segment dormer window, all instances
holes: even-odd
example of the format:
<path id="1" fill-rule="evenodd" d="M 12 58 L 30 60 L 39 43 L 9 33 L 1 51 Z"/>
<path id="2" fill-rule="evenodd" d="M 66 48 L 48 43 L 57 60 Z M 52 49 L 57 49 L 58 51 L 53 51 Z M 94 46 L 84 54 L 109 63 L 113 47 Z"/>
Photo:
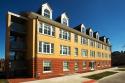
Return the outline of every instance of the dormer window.
<path id="1" fill-rule="evenodd" d="M 63 13 L 61 16 L 61 23 L 65 25 L 69 26 L 69 19 L 67 15 L 65 14 L 67 13 Z"/>
<path id="2" fill-rule="evenodd" d="M 103 40 L 106 44 L 106 37 L 104 35 Z"/>
<path id="3" fill-rule="evenodd" d="M 110 44 L 109 38 L 106 39 L 107 44 Z"/>
<path id="4" fill-rule="evenodd" d="M 89 34 L 92 38 L 93 36 L 93 32 L 91 28 Z"/>
<path id="5" fill-rule="evenodd" d="M 45 9 L 44 12 L 44 16 L 50 18 L 50 11 L 47 9 Z"/>
<path id="6" fill-rule="evenodd" d="M 68 22 L 66 18 L 63 18 L 63 24 L 67 25 L 68 23 L 66 22 Z"/>
<path id="7" fill-rule="evenodd" d="M 82 23 L 81 27 L 81 31 L 82 33 L 86 33 L 86 29 L 84 25 Z"/>
<path id="8" fill-rule="evenodd" d="M 96 35 L 96 39 L 100 40 L 99 39 L 99 33 L 97 31 Z"/>
<path id="9" fill-rule="evenodd" d="M 42 5 L 41 15 L 46 17 L 52 19 L 52 10 L 48 3 L 46 3 Z"/>

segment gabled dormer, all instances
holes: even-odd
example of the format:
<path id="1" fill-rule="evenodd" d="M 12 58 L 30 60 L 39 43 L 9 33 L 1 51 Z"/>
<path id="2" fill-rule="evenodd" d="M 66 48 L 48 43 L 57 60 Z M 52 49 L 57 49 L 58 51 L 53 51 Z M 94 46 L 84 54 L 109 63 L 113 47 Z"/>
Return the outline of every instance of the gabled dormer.
<path id="1" fill-rule="evenodd" d="M 86 29 L 86 33 L 91 37 L 93 37 L 93 30 L 91 28 L 87 28 L 89 29 Z"/>
<path id="2" fill-rule="evenodd" d="M 84 25 L 85 24 L 81 24 L 79 25 L 74 28 L 74 29 L 79 31 L 85 34 L 86 34 L 86 29 Z"/>
<path id="3" fill-rule="evenodd" d="M 106 38 L 106 43 L 109 44 L 110 44 L 109 38 Z"/>
<path id="4" fill-rule="evenodd" d="M 69 19 L 66 13 L 65 12 L 60 15 L 62 16 L 60 16 L 55 20 L 61 23 L 62 24 L 69 26 Z"/>
<path id="5" fill-rule="evenodd" d="M 106 38 L 107 37 L 103 36 L 99 38 L 100 40 L 106 43 Z"/>
<path id="6" fill-rule="evenodd" d="M 42 6 L 41 11 L 41 15 L 46 17 L 52 19 L 52 10 L 49 4 L 48 3 L 44 3 Z"/>
<path id="7" fill-rule="evenodd" d="M 99 33 L 98 32 L 94 32 L 94 38 L 98 39 L 99 41 Z"/>

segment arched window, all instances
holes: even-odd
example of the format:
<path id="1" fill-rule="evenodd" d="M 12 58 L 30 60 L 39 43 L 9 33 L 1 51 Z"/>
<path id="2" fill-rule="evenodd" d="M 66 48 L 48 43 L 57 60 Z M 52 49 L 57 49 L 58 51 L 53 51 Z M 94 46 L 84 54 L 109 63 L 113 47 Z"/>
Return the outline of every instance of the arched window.
<path id="1" fill-rule="evenodd" d="M 68 23 L 66 18 L 63 18 L 63 24 L 68 25 L 67 23 Z"/>
<path id="2" fill-rule="evenodd" d="M 44 12 L 44 16 L 50 18 L 50 11 L 47 9 L 45 9 Z"/>

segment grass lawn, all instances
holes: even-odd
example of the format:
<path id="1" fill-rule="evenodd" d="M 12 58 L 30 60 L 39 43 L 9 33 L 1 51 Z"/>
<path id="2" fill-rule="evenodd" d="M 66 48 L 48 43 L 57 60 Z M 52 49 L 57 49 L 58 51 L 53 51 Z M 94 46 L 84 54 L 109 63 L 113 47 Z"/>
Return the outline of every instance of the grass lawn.
<path id="1" fill-rule="evenodd" d="M 5 79 L 0 79 L 0 83 L 10 83 Z"/>
<path id="2" fill-rule="evenodd" d="M 118 71 L 125 71 L 125 69 L 121 68 L 123 69 L 115 69 Z"/>
<path id="3" fill-rule="evenodd" d="M 117 68 L 125 68 L 125 66 L 120 66 Z"/>
<path id="4" fill-rule="evenodd" d="M 107 72 L 103 72 L 101 73 L 88 76 L 84 76 L 84 77 L 96 80 L 98 80 L 104 77 L 115 74 L 115 73 L 119 73 L 117 72 L 105 71 Z"/>

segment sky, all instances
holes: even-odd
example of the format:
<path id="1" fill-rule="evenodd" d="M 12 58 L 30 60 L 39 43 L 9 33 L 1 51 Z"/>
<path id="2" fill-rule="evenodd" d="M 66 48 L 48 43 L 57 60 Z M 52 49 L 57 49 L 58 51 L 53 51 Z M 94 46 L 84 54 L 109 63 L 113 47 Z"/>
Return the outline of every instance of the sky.
<path id="1" fill-rule="evenodd" d="M 0 0 L 0 58 L 3 58 L 5 55 L 5 41 L 6 23 L 6 16 L 8 11 L 13 12 L 18 14 L 21 12 L 28 12 L 32 11 L 35 12 L 41 7 L 42 3 L 47 2 L 49 3 L 53 11 L 53 19 L 55 19 L 64 12 L 68 12 L 67 13 L 69 17 L 69 26 L 72 28 L 82 23 L 87 27 L 91 27 L 93 30 L 94 31 L 98 31 L 100 34 L 100 36 L 105 36 L 109 38 L 112 45 L 112 51 L 117 51 L 125 50 L 125 0 Z"/>

